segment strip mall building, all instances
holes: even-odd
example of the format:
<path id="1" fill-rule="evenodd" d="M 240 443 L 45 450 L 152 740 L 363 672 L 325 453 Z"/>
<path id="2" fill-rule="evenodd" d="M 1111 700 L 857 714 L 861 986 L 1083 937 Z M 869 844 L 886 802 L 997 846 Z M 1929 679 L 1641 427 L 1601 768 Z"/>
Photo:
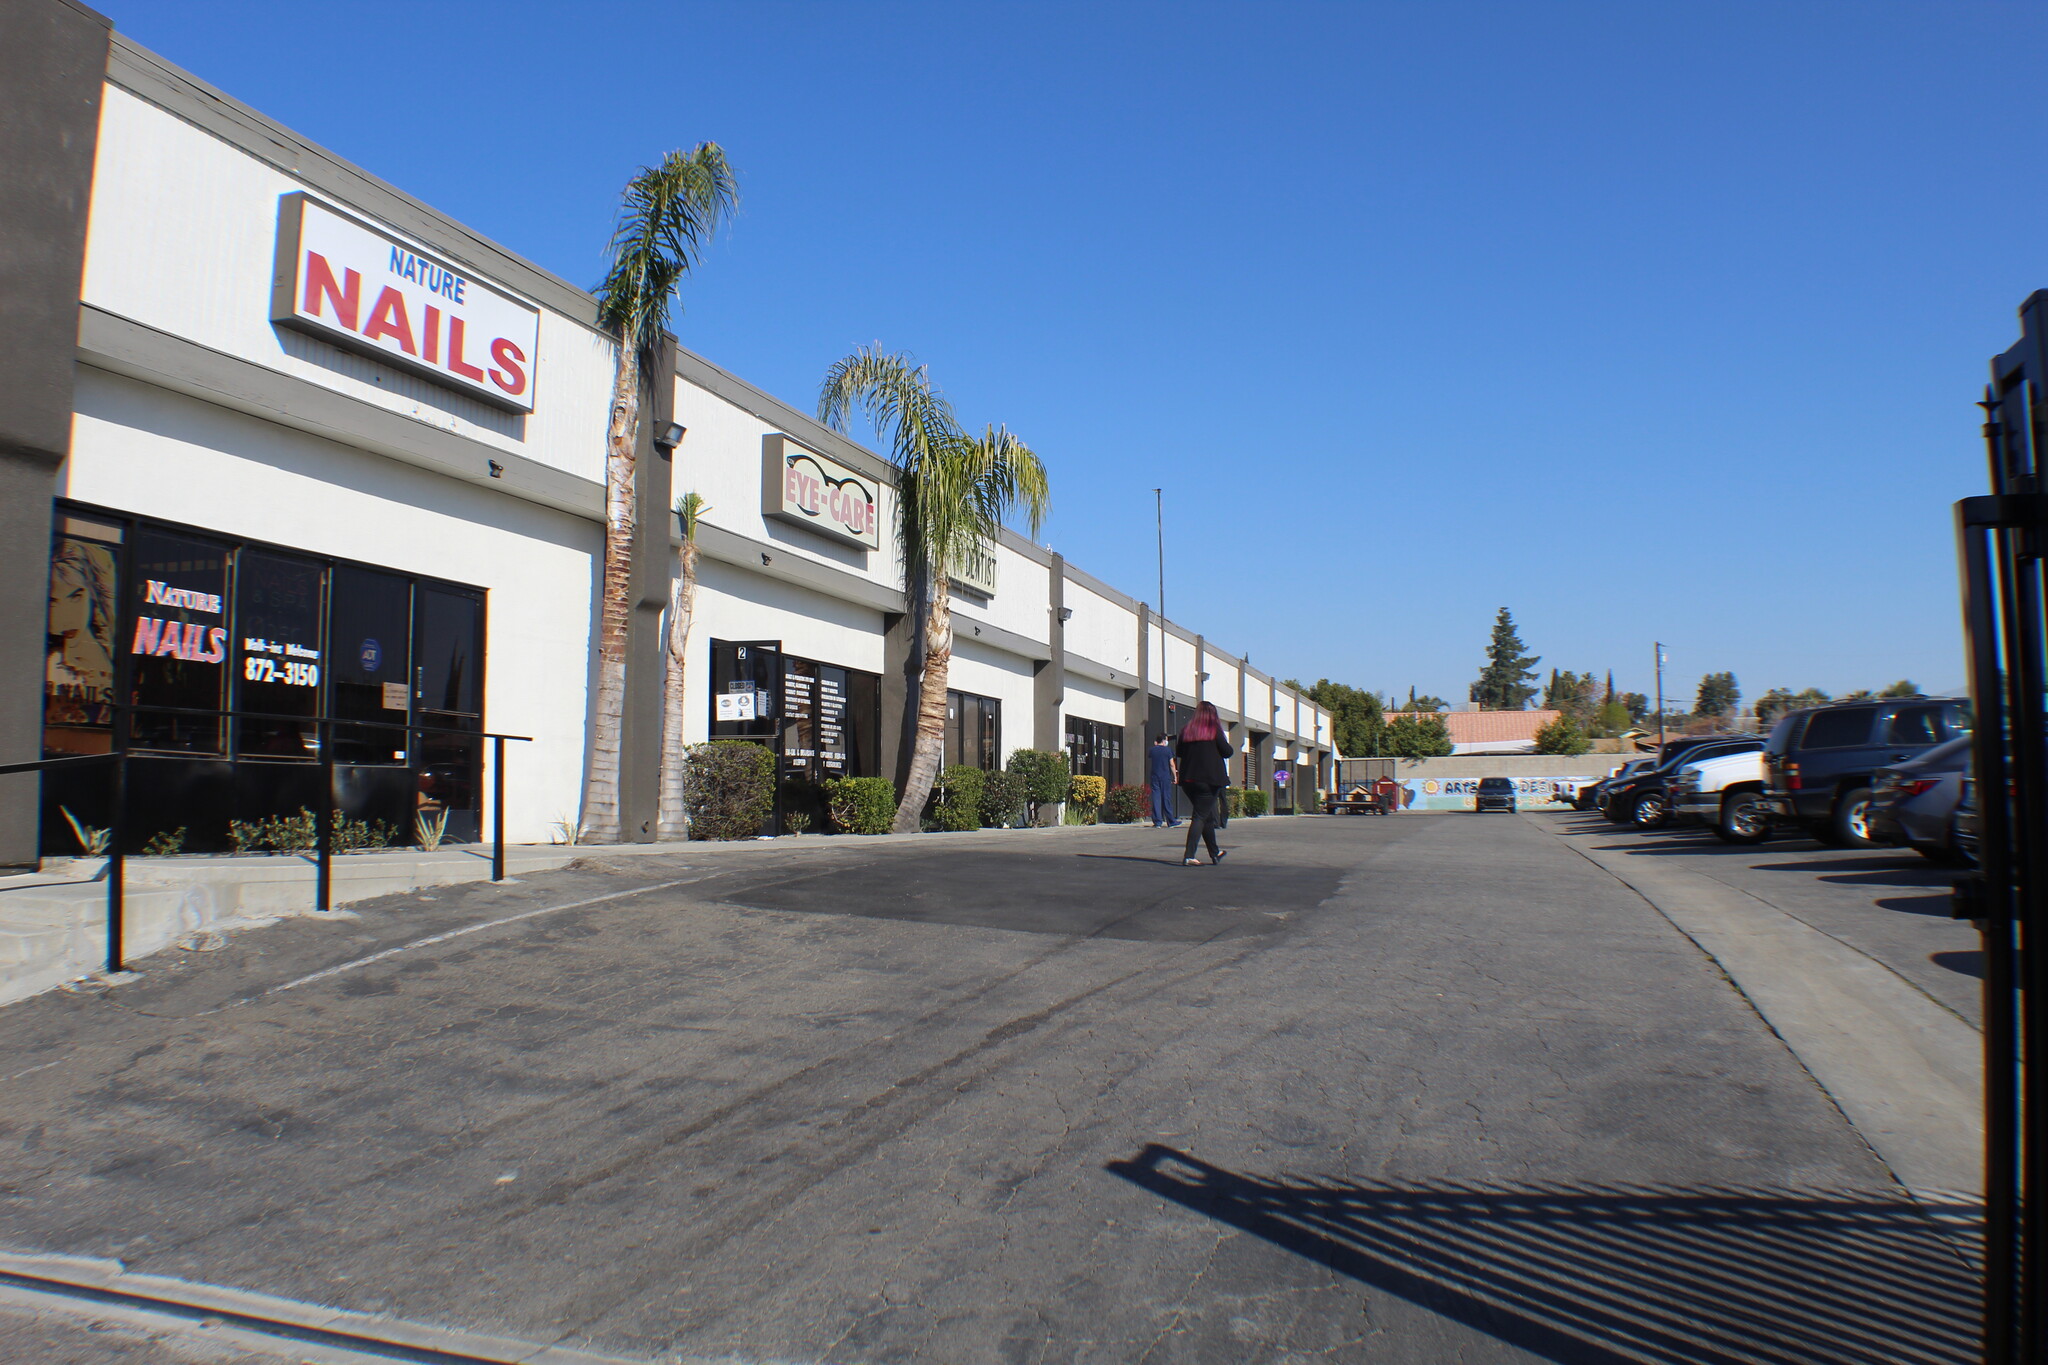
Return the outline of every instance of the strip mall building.
<path id="1" fill-rule="evenodd" d="M 450 837 L 473 834 L 490 815 L 475 731 L 533 736 L 511 754 L 507 833 L 537 842 L 578 811 L 589 736 L 612 342 L 594 326 L 594 299 L 123 39 L 70 0 L 22 0 L 0 22 L 0 154 L 11 188 L 0 200 L 0 545 L 13 581 L 50 584 L 0 609 L 0 763 L 107 749 L 116 697 L 133 704 L 132 842 L 182 826 L 189 848 L 221 847 L 229 824 L 316 804 L 321 713 L 344 719 L 329 741 L 344 812 L 408 829 L 421 805 L 450 811 Z M 624 781 L 628 832 L 652 829 L 660 722 L 662 612 L 676 565 L 673 496 L 693 488 L 709 501 L 688 678 L 691 737 L 753 736 L 777 748 L 787 789 L 838 774 L 898 775 L 912 636 L 891 528 L 894 471 L 886 460 L 699 357 L 682 350 L 645 436 Z M 1005 533 L 990 562 L 958 580 L 948 761 L 997 766 L 1014 747 L 1066 748 L 1077 771 L 1142 782 L 1142 734 L 1200 699 L 1215 701 L 1239 742 L 1238 775 L 1288 809 L 1290 793 L 1328 784 L 1330 716 L 1238 658 L 1024 538 Z M 0 864 L 76 850 L 62 810 L 102 825 L 109 808 L 104 774 L 0 779 Z"/>

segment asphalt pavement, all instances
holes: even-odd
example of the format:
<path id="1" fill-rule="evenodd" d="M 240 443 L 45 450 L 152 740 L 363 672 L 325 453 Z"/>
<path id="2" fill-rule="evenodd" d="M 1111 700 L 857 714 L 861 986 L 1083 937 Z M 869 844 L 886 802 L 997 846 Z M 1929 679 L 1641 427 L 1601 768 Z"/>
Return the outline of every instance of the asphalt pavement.
<path id="1" fill-rule="evenodd" d="M 1223 866 L 1180 868 L 1178 834 L 1143 827 L 799 841 L 606 858 L 509 884 L 394 897 L 331 923 L 291 921 L 145 961 L 138 980 L 0 1010 L 0 1242 L 18 1251 L 116 1259 L 135 1272 L 644 1361 L 935 1362 L 1944 1362 L 1969 1360 L 1973 1286 L 1964 1260 L 1730 979 L 1646 900 L 1558 837 L 1558 816 L 1405 816 L 1234 821 Z"/>

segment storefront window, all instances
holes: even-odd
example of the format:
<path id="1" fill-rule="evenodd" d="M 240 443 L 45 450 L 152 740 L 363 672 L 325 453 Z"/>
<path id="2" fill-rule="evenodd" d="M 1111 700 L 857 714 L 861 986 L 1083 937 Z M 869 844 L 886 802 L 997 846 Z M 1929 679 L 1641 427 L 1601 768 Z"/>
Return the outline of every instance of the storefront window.
<path id="1" fill-rule="evenodd" d="M 218 754 L 222 748 L 222 725 L 217 713 L 224 709 L 228 629 L 228 548 L 211 541 L 146 527 L 136 531 L 127 641 L 133 705 L 133 734 L 136 747 L 149 750 Z M 214 715 L 189 715 L 182 711 L 204 711 Z"/>
<path id="2" fill-rule="evenodd" d="M 235 670 L 239 710 L 296 719 L 241 719 L 237 752 L 243 757 L 311 760 L 318 756 L 317 716 L 321 694 L 322 666 L 323 567 L 310 561 L 254 550 L 241 551 L 236 564 Z"/>
<path id="3" fill-rule="evenodd" d="M 431 817 L 442 810 L 449 813 L 447 838 L 474 839 L 482 758 L 482 741 L 440 731 L 482 731 L 483 602 L 480 594 L 421 584 L 416 596 L 417 724 L 433 728 L 418 735 L 421 809 Z"/>
<path id="4" fill-rule="evenodd" d="M 1000 700 L 953 691 L 948 693 L 948 708 L 944 763 L 948 766 L 962 765 L 992 770 L 998 766 L 1000 755 Z"/>
<path id="5" fill-rule="evenodd" d="M 783 654 L 774 642 L 732 642 L 712 640 L 712 737 L 752 739 L 772 745 L 777 754 L 778 822 L 791 812 L 809 815 L 813 830 L 825 827 L 821 783 L 842 776 L 879 776 L 879 676 Z"/>
<path id="6" fill-rule="evenodd" d="M 331 606 L 330 712 L 338 719 L 381 721 L 402 726 L 410 720 L 411 690 L 412 583 L 399 575 L 343 565 L 333 571 Z M 394 764 L 408 761 L 406 735 L 404 729 L 336 726 L 334 737 L 336 761 L 359 764 Z"/>
<path id="7" fill-rule="evenodd" d="M 1112 786 L 1123 783 L 1123 727 L 1068 715 L 1066 719 L 1066 740 L 1072 771 L 1077 775 L 1101 776 Z"/>
<path id="8" fill-rule="evenodd" d="M 108 752 L 112 742 L 112 704 L 116 696 L 117 625 L 123 528 L 60 516 L 52 551 L 47 621 L 44 748 L 49 755 Z"/>

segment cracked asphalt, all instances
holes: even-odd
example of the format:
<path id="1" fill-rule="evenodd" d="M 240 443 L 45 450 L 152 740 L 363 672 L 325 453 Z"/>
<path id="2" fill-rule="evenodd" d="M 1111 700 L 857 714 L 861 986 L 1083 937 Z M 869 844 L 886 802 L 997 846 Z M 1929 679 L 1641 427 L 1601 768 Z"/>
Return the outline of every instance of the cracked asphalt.
<path id="1" fill-rule="evenodd" d="M 1738 991 L 1649 905 L 1530 816 L 1235 821 L 1221 867 L 1179 868 L 1179 833 L 1136 827 L 746 845 L 606 858 L 517 883 L 390 898 L 331 922 L 294 920 L 231 937 L 220 951 L 159 954 L 127 985 L 35 999 L 0 1011 L 0 1242 L 19 1250 L 118 1258 L 137 1270 L 652 1361 L 853 1362 L 1961 1362 L 1972 1358 L 1972 1285 L 1965 1266 Z"/>

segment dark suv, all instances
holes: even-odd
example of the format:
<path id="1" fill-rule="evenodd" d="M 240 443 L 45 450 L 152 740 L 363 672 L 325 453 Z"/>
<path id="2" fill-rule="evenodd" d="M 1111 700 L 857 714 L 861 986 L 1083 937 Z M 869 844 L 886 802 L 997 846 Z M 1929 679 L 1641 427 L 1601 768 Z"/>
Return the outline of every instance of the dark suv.
<path id="1" fill-rule="evenodd" d="M 1907 760 L 1971 730 L 1966 702 L 1954 699 L 1911 697 L 1841 703 L 1791 712 L 1778 720 L 1765 744 L 1765 805 L 1775 822 L 1796 825 L 1823 842 L 1853 846 L 1873 846 L 1868 816 L 1872 777 L 1878 769 Z"/>
<path id="2" fill-rule="evenodd" d="M 1475 792 L 1473 809 L 1475 813 L 1482 813 L 1488 810 L 1501 810 L 1515 814 L 1517 807 L 1516 789 L 1513 780 L 1503 777 L 1486 777 L 1479 780 Z"/>
<path id="3" fill-rule="evenodd" d="M 1762 747 L 1762 741 L 1750 736 L 1712 735 L 1683 737 L 1666 742 L 1654 764 L 1612 784 L 1603 795 L 1603 811 L 1611 821 L 1645 830 L 1659 828 L 1670 819 L 1669 779 L 1683 764 L 1731 753 L 1751 751 Z"/>

